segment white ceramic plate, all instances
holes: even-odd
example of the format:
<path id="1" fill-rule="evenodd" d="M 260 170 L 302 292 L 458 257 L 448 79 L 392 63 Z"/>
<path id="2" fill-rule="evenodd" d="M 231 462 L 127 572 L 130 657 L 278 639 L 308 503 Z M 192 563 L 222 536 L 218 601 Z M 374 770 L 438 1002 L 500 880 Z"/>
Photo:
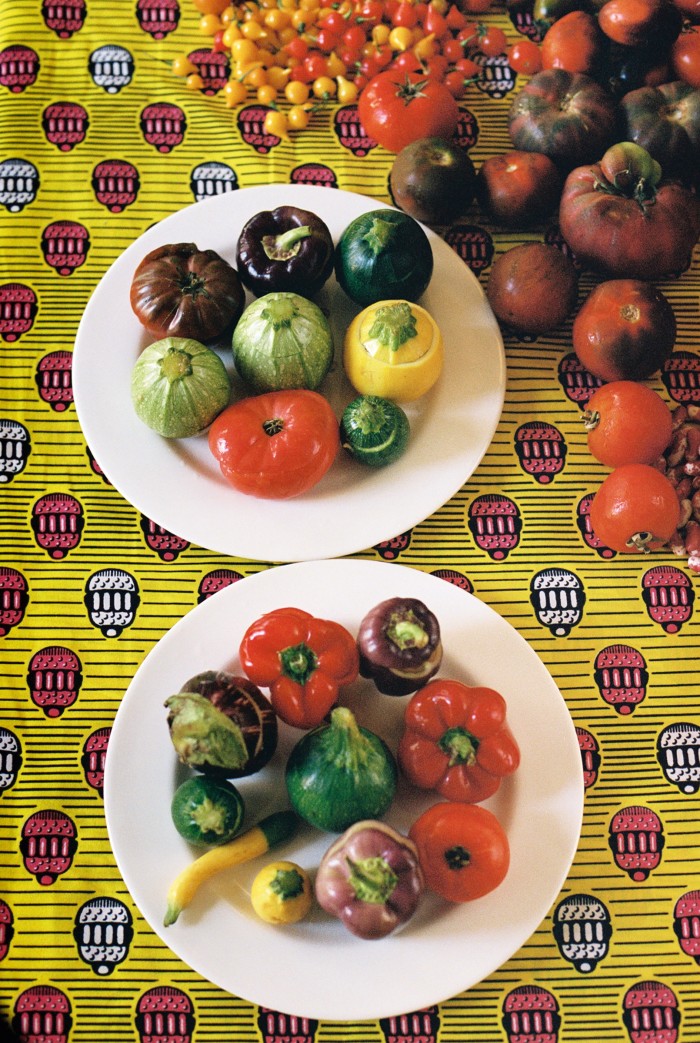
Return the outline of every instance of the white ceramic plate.
<path id="1" fill-rule="evenodd" d="M 523 945 L 546 916 L 565 879 L 577 847 L 583 811 L 582 763 L 574 727 L 564 702 L 548 671 L 523 638 L 498 614 L 461 588 L 418 570 L 392 563 L 340 560 L 291 564 L 269 569 L 231 585 L 196 607 L 165 635 L 139 668 L 120 706 L 110 738 L 105 781 L 105 806 L 110 840 L 121 873 L 139 909 L 162 940 L 189 966 L 222 988 L 249 1001 L 289 1014 L 333 1020 L 356 1021 L 400 1014 L 437 1003 L 470 987 L 494 971 Z M 201 669 L 240 670 L 236 649 L 246 627 L 263 612 L 290 604 L 342 623 L 354 632 L 364 614 L 380 601 L 393 596 L 418 597 L 440 620 L 445 654 L 440 676 L 496 687 L 508 701 L 510 723 L 522 750 L 522 764 L 488 803 L 506 828 L 511 848 L 511 865 L 505 882 L 488 896 L 464 905 L 452 905 L 427 895 L 412 922 L 381 941 L 361 941 L 319 910 L 294 927 L 273 927 L 255 918 L 247 892 L 257 870 L 276 857 L 291 858 L 313 872 L 334 836 L 308 828 L 270 855 L 208 881 L 174 925 L 162 927 L 167 889 L 173 877 L 191 861 L 193 852 L 172 827 L 169 809 L 174 788 L 189 772 L 178 764 L 168 733 L 164 700 Z M 282 774 L 289 751 L 303 733 L 282 724 L 278 751 L 261 773 L 237 783 L 246 803 L 246 826 L 288 803 Z M 353 708 L 360 723 L 380 734 L 395 750 L 406 699 L 381 696 L 371 682 L 359 680 L 341 700 Z M 436 797 L 402 785 L 386 819 L 403 832 Z"/>
<path id="2" fill-rule="evenodd" d="M 309 186 L 272 185 L 235 191 L 191 205 L 149 229 L 121 255 L 104 276 L 89 301 L 78 330 L 73 359 L 73 390 L 78 417 L 95 459 L 115 487 L 148 518 L 182 538 L 220 553 L 253 560 L 287 562 L 350 555 L 409 530 L 447 502 L 476 469 L 492 438 L 502 410 L 505 384 L 505 357 L 500 333 L 483 291 L 470 269 L 442 239 L 429 232 L 434 255 L 434 275 L 421 302 L 439 322 L 446 342 L 446 362 L 436 388 L 406 410 L 413 426 L 408 452 L 389 469 L 375 471 L 342 457 L 312 492 L 288 501 L 262 500 L 239 493 L 226 483 L 208 449 L 206 435 L 177 441 L 160 438 L 138 420 L 130 402 L 130 374 L 139 352 L 150 341 L 129 306 L 129 290 L 136 265 L 155 246 L 184 241 L 215 250 L 235 265 L 235 246 L 242 226 L 254 213 L 285 204 L 312 210 L 325 220 L 336 242 L 352 218 L 382 205 L 367 197 L 339 190 Z M 336 350 L 335 366 L 321 388 L 339 415 L 354 394 L 342 370 L 342 338 L 350 319 L 358 311 L 332 277 L 316 301 L 329 312 Z M 229 352 L 224 360 L 232 373 L 232 360 Z"/>

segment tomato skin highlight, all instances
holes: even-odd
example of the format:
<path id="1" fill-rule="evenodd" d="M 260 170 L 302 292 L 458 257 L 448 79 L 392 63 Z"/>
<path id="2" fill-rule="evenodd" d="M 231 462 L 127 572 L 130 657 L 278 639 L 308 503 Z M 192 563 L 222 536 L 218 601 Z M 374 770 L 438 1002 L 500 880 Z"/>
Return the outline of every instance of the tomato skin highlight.
<path id="1" fill-rule="evenodd" d="M 623 553 L 647 553 L 666 544 L 677 528 L 680 520 L 680 505 L 675 488 L 667 477 L 654 467 L 644 464 L 627 464 L 614 469 L 604 481 L 594 496 L 590 510 L 590 519 L 593 532 L 610 549 Z"/>
<path id="2" fill-rule="evenodd" d="M 218 462 L 224 477 L 240 492 L 271 499 L 291 498 L 307 491 L 318 483 L 333 463 L 340 449 L 339 425 L 331 406 L 323 396 L 314 391 L 294 390 L 253 396 L 240 400 L 223 411 L 212 425 L 208 437 L 210 450 Z"/>
<path id="3" fill-rule="evenodd" d="M 658 393 L 646 385 L 633 381 L 615 381 L 601 386 L 589 399 L 583 414 L 589 450 L 598 461 L 611 468 L 631 463 L 655 464 L 671 442 L 673 431 L 673 419 L 671 411 Z"/>
<path id="4" fill-rule="evenodd" d="M 510 851 L 507 835 L 495 815 L 481 805 L 447 801 L 433 804 L 414 822 L 409 831 L 409 837 L 417 846 L 422 870 L 428 887 L 447 901 L 458 903 L 474 900 L 491 892 L 505 879 L 510 863 Z"/>
<path id="5" fill-rule="evenodd" d="M 365 132 L 387 150 L 396 153 L 415 140 L 427 137 L 453 138 L 459 118 L 459 108 L 455 98 L 444 84 L 417 71 L 392 68 L 378 74 L 370 80 L 358 98 L 358 115 Z"/>

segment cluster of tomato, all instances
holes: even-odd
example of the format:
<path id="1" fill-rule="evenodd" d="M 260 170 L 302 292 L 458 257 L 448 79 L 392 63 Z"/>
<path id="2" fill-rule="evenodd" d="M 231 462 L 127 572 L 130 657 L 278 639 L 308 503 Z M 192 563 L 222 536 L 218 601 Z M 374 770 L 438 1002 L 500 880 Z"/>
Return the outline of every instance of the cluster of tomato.
<path id="1" fill-rule="evenodd" d="M 479 16 L 489 10 L 493 0 L 387 0 L 342 0 L 332 4 L 317 0 L 263 0 L 253 3 L 232 3 L 228 0 L 192 0 L 201 13 L 200 30 L 212 39 L 212 51 L 229 53 L 232 60 L 231 76 L 223 92 L 227 106 L 234 107 L 252 97 L 269 108 L 266 131 L 285 138 L 290 130 L 305 129 L 315 109 L 327 102 L 353 104 L 373 77 L 382 71 L 419 72 L 431 83 L 439 83 L 456 99 L 462 98 L 471 84 L 483 74 L 479 58 L 506 54 L 513 71 L 532 74 L 541 67 L 538 43 L 524 37 L 511 45 L 501 27 L 479 21 Z M 173 59 L 174 74 L 187 77 L 188 87 L 200 90 L 204 83 L 192 62 L 183 54 Z"/>

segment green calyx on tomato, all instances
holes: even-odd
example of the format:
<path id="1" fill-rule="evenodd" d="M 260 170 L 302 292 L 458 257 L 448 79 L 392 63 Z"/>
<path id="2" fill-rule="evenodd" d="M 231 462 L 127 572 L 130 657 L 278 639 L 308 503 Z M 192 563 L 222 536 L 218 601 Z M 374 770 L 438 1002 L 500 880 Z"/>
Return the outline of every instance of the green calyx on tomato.
<path id="1" fill-rule="evenodd" d="M 597 178 L 594 185 L 595 189 L 615 195 L 623 195 L 634 200 L 643 208 L 655 202 L 656 188 L 662 178 L 662 169 L 659 163 L 643 148 L 632 142 L 621 142 L 608 149 L 600 162 L 602 177 Z"/>

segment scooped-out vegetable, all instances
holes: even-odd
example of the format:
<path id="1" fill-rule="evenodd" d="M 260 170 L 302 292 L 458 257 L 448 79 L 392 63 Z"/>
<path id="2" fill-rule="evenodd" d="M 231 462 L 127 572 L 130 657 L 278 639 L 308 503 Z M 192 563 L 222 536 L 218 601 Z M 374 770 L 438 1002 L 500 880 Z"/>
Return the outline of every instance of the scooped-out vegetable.
<path id="1" fill-rule="evenodd" d="M 424 890 L 424 879 L 416 847 L 412 841 L 382 821 L 366 820 L 355 823 L 340 836 L 324 854 L 316 874 L 315 889 L 317 901 L 325 911 L 338 918 L 349 931 L 363 939 L 375 940 L 385 937 L 410 920 L 417 909 Z"/>
<path id="2" fill-rule="evenodd" d="M 429 284 L 433 271 L 434 262 L 430 241 L 420 224 L 406 213 L 388 208 L 382 208 L 359 215 L 342 232 L 335 251 L 335 272 L 338 283 L 354 303 L 365 306 L 381 300 L 396 298 L 417 301 Z"/>
<path id="3" fill-rule="evenodd" d="M 316 295 L 333 272 L 334 256 L 334 244 L 330 231 L 325 223 L 318 215 L 294 206 L 281 206 L 269 211 L 263 211 L 252 216 L 243 227 L 237 243 L 236 264 L 241 281 L 258 297 L 271 292 L 292 292 L 310 298 Z"/>
<path id="4" fill-rule="evenodd" d="M 357 637 L 361 675 L 373 680 L 380 692 L 394 696 L 407 695 L 422 687 L 437 673 L 442 661 L 443 651 L 439 621 L 432 611 L 419 599 L 398 596 L 382 601 L 367 612 L 361 621 Z"/>
<path id="5" fill-rule="evenodd" d="M 227 370 L 216 352 L 195 340 L 177 337 L 167 337 L 146 347 L 135 362 L 131 375 L 131 396 L 135 411 L 140 420 L 157 433 L 167 438 L 182 438 L 195 435 L 206 429 L 228 404 L 231 391 L 231 383 Z"/>
<path id="6" fill-rule="evenodd" d="M 254 391 L 260 393 L 282 390 L 298 389 L 317 390 L 330 369 L 334 352 L 332 334 L 328 320 L 318 305 L 297 293 L 283 292 L 269 292 L 248 305 L 235 328 L 232 342 L 233 358 L 236 369 L 243 381 Z"/>
<path id="7" fill-rule="evenodd" d="M 360 726 L 350 708 L 339 706 L 331 710 L 330 721 L 306 733 L 293 748 L 287 762 L 285 778 L 291 805 L 304 820 L 320 829 L 331 832 L 341 832 L 361 819 L 381 817 L 389 807 L 395 795 L 398 771 L 394 757 L 383 739 L 368 729 Z"/>
<path id="8" fill-rule="evenodd" d="M 173 744 L 181 762 L 204 774 L 228 778 L 236 778 L 254 774 L 267 764 L 276 750 L 278 738 L 277 718 L 268 700 L 250 680 L 224 671 L 205 671 L 187 681 L 179 693 L 168 698 L 165 703 L 168 710 L 167 722 Z"/>
<path id="9" fill-rule="evenodd" d="M 345 333 L 343 363 L 348 379 L 358 393 L 386 398 L 399 403 L 413 401 L 427 393 L 437 381 L 442 370 L 444 358 L 444 344 L 440 328 L 428 311 L 419 305 L 403 299 L 386 299 L 369 306 L 353 318 Z"/>

